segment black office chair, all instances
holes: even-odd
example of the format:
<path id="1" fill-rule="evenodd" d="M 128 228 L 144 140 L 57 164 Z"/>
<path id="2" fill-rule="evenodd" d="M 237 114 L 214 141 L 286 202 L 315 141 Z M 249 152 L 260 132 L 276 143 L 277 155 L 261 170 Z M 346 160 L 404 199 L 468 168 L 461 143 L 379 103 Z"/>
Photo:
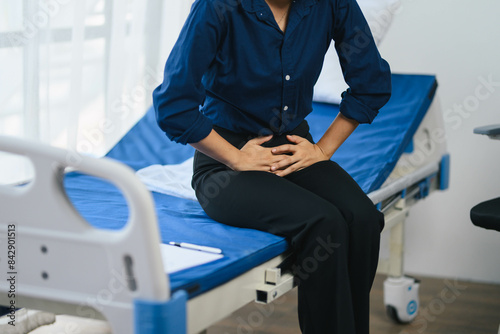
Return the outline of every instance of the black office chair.
<path id="1" fill-rule="evenodd" d="M 470 214 L 470 218 L 474 225 L 488 229 L 492 229 L 500 232 L 500 197 L 498 198 L 492 199 L 478 204 L 471 209 Z M 493 125 L 481 127 L 474 129 L 474 133 L 479 134 L 487 135 L 492 139 L 500 139 L 500 125 Z"/>

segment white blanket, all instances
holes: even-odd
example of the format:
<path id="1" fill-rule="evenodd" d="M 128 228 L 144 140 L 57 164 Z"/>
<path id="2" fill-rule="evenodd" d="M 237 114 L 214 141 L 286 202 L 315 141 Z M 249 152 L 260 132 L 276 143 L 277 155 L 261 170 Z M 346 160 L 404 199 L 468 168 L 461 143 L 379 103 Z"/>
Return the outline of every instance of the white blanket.
<path id="1" fill-rule="evenodd" d="M 197 201 L 194 191 L 191 186 L 191 181 L 193 170 L 193 158 L 190 158 L 182 163 L 174 165 L 152 165 L 137 171 L 136 174 L 146 186 L 149 190 L 169 195 L 192 200 Z"/>

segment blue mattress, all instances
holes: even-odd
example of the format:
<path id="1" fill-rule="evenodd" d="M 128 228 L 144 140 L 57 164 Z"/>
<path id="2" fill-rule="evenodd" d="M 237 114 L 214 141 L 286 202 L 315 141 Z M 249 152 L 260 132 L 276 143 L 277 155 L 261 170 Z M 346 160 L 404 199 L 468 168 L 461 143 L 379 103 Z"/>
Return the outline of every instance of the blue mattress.
<path id="1" fill-rule="evenodd" d="M 220 248 L 225 255 L 222 259 L 197 267 L 170 274 L 171 291 L 183 289 L 192 297 L 219 285 L 284 252 L 289 247 L 283 238 L 259 231 L 232 227 L 217 223 L 208 217 L 197 202 L 157 193 L 153 193 L 162 241 L 166 244 L 170 241 L 188 242 Z M 435 76 L 417 75 L 393 75 L 393 96 L 371 125 L 361 125 L 334 155 L 333 159 L 349 172 L 367 193 L 380 187 L 392 170 L 403 151 L 411 143 L 411 139 L 432 101 L 437 86 Z M 194 151 L 191 147 L 170 142 L 156 124 L 154 112 L 151 108 L 146 114 L 107 155 L 128 165 L 136 170 L 154 164 L 172 164 L 179 163 L 191 157 Z M 69 173 L 65 179 L 66 191 L 78 211 L 95 227 L 109 229 L 123 228 L 128 216 L 128 210 L 124 199 L 116 188 L 99 179 L 77 173 Z M 318 140 L 338 112 L 338 106 L 314 103 L 314 112 L 307 118 L 314 138 Z"/>

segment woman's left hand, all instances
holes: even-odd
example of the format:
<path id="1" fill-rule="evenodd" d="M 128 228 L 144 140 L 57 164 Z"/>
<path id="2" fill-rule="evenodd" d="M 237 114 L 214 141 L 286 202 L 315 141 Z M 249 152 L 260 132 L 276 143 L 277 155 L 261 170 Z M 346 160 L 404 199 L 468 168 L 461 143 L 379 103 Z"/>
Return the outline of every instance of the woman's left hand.
<path id="1" fill-rule="evenodd" d="M 276 147 L 272 149 L 272 153 L 276 155 L 291 154 L 290 156 L 276 163 L 271 166 L 271 172 L 279 176 L 285 176 L 296 171 L 303 169 L 319 161 L 329 160 L 330 158 L 319 145 L 313 144 L 306 139 L 302 137 L 294 135 L 288 135 L 287 138 L 292 144 L 287 144 Z"/>

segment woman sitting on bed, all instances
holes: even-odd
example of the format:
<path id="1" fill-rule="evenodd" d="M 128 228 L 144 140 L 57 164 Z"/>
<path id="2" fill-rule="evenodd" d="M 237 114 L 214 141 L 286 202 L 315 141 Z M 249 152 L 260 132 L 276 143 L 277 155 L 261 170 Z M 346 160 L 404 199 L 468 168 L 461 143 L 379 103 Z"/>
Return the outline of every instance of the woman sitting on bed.
<path id="1" fill-rule="evenodd" d="M 294 252 L 293 262 L 289 267 L 299 280 L 298 309 L 300 326 L 303 333 L 365 334 L 369 332 L 369 295 L 377 266 L 381 231 L 384 225 L 384 218 L 352 178 L 330 158 L 360 123 L 370 123 L 390 97 L 391 87 L 389 65 L 380 56 L 363 15 L 355 0 L 196 0 L 166 64 L 163 83 L 152 93 L 159 125 L 171 140 L 196 147 L 192 185 L 205 212 L 216 221 L 233 226 L 262 230 L 287 238 Z M 320 73 L 325 53 L 333 38 L 345 78 L 350 88 L 344 92 L 339 114 L 322 137 L 315 143 L 304 118 L 312 111 L 313 87 Z"/>

